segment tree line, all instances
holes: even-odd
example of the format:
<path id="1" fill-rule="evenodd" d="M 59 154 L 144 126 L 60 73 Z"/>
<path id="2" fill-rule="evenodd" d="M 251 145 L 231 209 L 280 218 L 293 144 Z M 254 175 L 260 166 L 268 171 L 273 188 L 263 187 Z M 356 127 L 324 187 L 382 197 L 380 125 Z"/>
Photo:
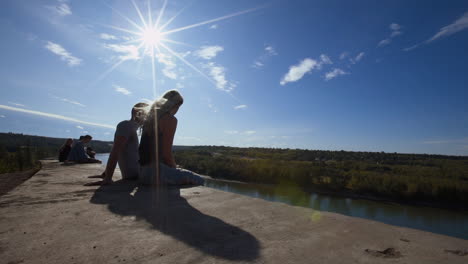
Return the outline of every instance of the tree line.
<path id="1" fill-rule="evenodd" d="M 249 182 L 284 185 L 294 183 L 305 189 L 336 193 L 347 194 L 406 201 L 416 201 L 436 203 L 453 203 L 459 205 L 466 205 L 468 201 L 468 157 L 419 154 L 407 154 L 375 152 L 328 151 L 292 149 L 251 148 L 240 148 L 205 146 L 197 147 L 183 147 L 175 148 L 175 154 L 176 162 L 187 169 L 216 178 L 221 178 Z"/>

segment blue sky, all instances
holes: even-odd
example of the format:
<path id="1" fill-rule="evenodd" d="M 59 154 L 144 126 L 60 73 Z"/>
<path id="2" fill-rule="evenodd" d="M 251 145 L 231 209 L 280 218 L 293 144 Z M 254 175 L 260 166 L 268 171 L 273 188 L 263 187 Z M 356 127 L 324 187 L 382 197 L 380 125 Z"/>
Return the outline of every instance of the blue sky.
<path id="1" fill-rule="evenodd" d="M 90 133 L 95 139 L 112 140 L 115 124 L 129 118 L 131 106 L 137 102 L 154 99 L 168 89 L 179 89 L 186 101 L 177 115 L 179 123 L 174 144 L 276 147 L 289 148 L 468 155 L 468 76 L 467 71 L 468 47 L 468 3 L 464 1 L 269 1 L 168 0 L 164 9 L 165 0 L 139 1 L 99 1 L 55 0 L 43 1 L 5 0 L 0 3 L 1 58 L 0 65 L 0 131 L 60 137 L 75 137 Z M 158 30 L 146 30 L 143 21 L 149 25 L 148 9 L 158 29 L 169 22 L 160 32 L 166 32 L 164 36 L 155 35 Z M 152 57 L 155 62 L 153 84 Z M 142 21 L 135 6 L 141 11 Z M 165 38 L 161 43 L 155 38 Z"/>

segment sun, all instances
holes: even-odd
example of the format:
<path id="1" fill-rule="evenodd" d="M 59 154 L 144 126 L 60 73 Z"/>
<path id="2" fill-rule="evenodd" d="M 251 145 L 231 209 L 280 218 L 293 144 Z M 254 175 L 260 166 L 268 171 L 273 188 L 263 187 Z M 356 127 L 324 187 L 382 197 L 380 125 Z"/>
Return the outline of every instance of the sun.
<path id="1" fill-rule="evenodd" d="M 164 40 L 162 35 L 160 31 L 157 28 L 153 27 L 146 27 L 139 33 L 141 40 L 142 44 L 147 48 L 154 48 L 158 47 L 163 40 Z"/>

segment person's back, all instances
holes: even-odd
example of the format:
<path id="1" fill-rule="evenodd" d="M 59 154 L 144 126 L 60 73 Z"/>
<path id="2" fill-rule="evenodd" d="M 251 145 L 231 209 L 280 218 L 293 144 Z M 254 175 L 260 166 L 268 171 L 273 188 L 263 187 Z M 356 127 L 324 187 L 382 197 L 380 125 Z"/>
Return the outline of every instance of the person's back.
<path id="1" fill-rule="evenodd" d="M 76 141 L 75 141 L 68 155 L 67 160 L 70 161 L 79 162 L 83 160 L 87 159 L 84 148 L 84 143 L 80 140 Z"/>
<path id="2" fill-rule="evenodd" d="M 68 138 L 64 144 L 59 150 L 59 156 L 58 158 L 60 162 L 62 162 L 66 161 L 71 150 L 72 142 L 73 144 L 73 139 L 69 138 Z"/>
<path id="3" fill-rule="evenodd" d="M 119 123 L 116 128 L 115 137 L 121 136 L 125 137 L 127 141 L 118 157 L 118 164 L 122 174 L 122 178 L 127 179 L 134 179 L 138 178 L 139 170 L 139 166 L 138 159 L 139 161 L 138 148 L 138 139 L 137 130 L 139 126 L 135 121 L 131 120 L 126 120 Z"/>

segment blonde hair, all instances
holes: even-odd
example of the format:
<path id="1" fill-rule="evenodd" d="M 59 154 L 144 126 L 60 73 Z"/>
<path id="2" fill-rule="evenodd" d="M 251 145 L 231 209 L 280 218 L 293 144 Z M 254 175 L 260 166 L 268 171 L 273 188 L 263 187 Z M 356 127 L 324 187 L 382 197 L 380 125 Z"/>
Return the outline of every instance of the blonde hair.
<path id="1" fill-rule="evenodd" d="M 150 118 L 154 119 L 155 113 L 156 111 L 157 113 L 157 119 L 158 119 L 171 110 L 176 106 L 183 104 L 183 98 L 180 93 L 176 90 L 168 90 L 170 91 L 166 91 L 162 97 L 155 101 L 152 105 L 149 113 L 147 119 L 151 119 Z"/>

